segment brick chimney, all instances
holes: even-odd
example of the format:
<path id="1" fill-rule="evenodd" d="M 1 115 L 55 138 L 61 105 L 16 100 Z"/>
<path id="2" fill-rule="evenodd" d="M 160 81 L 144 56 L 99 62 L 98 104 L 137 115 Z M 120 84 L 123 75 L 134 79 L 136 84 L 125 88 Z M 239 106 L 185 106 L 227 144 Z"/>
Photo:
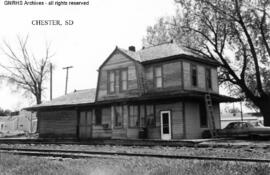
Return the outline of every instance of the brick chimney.
<path id="1" fill-rule="evenodd" d="M 131 51 L 135 52 L 136 50 L 135 46 L 129 46 L 128 50 Z"/>

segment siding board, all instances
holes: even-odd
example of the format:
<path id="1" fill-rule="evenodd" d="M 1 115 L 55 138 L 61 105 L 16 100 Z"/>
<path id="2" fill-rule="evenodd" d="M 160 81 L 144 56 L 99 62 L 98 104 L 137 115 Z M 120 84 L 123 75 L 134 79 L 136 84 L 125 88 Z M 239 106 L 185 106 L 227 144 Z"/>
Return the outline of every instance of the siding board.
<path id="1" fill-rule="evenodd" d="M 175 139 L 180 139 L 184 137 L 184 130 L 183 115 L 182 102 L 178 102 L 176 103 L 162 104 L 156 105 L 156 126 L 160 128 L 160 112 L 163 111 L 171 111 L 171 124 L 172 138 Z"/>
<path id="2" fill-rule="evenodd" d="M 60 110 L 58 111 L 40 111 L 38 116 L 39 124 L 39 132 L 41 136 L 52 135 L 58 137 L 65 136 L 76 137 L 77 135 L 77 111 L 75 110 Z"/>
<path id="3" fill-rule="evenodd" d="M 185 122 L 186 128 L 186 138 L 201 138 L 201 135 L 204 130 L 209 129 L 208 127 L 203 127 L 203 129 L 200 125 L 200 118 L 199 107 L 199 103 L 193 102 L 185 102 L 185 118 L 186 124 Z M 217 129 L 220 128 L 220 120 L 219 105 L 217 104 L 213 104 L 214 112 L 215 124 Z"/>

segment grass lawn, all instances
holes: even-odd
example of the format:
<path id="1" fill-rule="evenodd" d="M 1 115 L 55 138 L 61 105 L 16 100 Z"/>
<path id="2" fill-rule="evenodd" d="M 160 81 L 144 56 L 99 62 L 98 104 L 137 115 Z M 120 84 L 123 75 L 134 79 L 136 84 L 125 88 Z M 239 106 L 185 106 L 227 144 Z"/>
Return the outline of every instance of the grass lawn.
<path id="1" fill-rule="evenodd" d="M 266 175 L 270 174 L 270 164 L 260 163 L 244 163 L 232 162 L 210 161 L 188 160 L 179 160 L 155 158 L 133 157 L 121 157 L 121 156 L 110 158 L 102 158 L 80 159 L 75 160 L 71 159 L 54 159 L 35 157 L 20 156 L 0 153 L 0 175 L 29 175 L 33 174 L 37 175 L 42 174 L 47 175 L 51 174 L 68 175 L 84 175 L 88 174 L 93 175 L 127 175 L 141 174 L 150 175 L 161 175 L 166 174 L 179 175 L 183 174 L 194 175 L 231 175 L 235 174 L 240 175 Z"/>

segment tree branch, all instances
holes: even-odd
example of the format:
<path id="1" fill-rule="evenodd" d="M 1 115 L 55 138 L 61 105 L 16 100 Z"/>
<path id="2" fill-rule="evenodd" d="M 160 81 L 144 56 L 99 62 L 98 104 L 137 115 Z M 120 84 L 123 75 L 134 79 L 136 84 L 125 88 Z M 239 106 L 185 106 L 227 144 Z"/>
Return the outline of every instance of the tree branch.
<path id="1" fill-rule="evenodd" d="M 248 42 L 253 59 L 255 67 L 256 73 L 256 79 L 258 91 L 261 96 L 265 96 L 266 95 L 264 91 L 263 91 L 261 79 L 260 70 L 258 62 L 257 54 L 256 53 L 255 48 L 250 35 L 244 23 L 242 16 L 240 12 L 240 8 L 238 2 L 238 0 L 235 0 L 235 8 L 237 15 L 239 19 L 238 23 L 239 23 L 243 30 Z"/>

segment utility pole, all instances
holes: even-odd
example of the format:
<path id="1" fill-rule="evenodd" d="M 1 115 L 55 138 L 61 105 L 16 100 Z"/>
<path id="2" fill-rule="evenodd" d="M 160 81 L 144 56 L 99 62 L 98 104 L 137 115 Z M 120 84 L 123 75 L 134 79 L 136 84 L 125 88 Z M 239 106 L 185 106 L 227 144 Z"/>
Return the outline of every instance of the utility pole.
<path id="1" fill-rule="evenodd" d="M 66 69 L 66 78 L 65 91 L 65 96 L 67 93 L 68 79 L 68 73 L 70 68 L 73 68 L 73 66 L 66 66 L 68 67 L 63 67 L 63 69 Z"/>
<path id="2" fill-rule="evenodd" d="M 242 101 L 240 101 L 241 113 L 241 121 L 243 121 L 243 114 L 242 105 Z"/>
<path id="3" fill-rule="evenodd" d="M 52 100 L 52 76 L 53 78 L 52 71 L 52 63 L 50 63 L 50 100 Z"/>

